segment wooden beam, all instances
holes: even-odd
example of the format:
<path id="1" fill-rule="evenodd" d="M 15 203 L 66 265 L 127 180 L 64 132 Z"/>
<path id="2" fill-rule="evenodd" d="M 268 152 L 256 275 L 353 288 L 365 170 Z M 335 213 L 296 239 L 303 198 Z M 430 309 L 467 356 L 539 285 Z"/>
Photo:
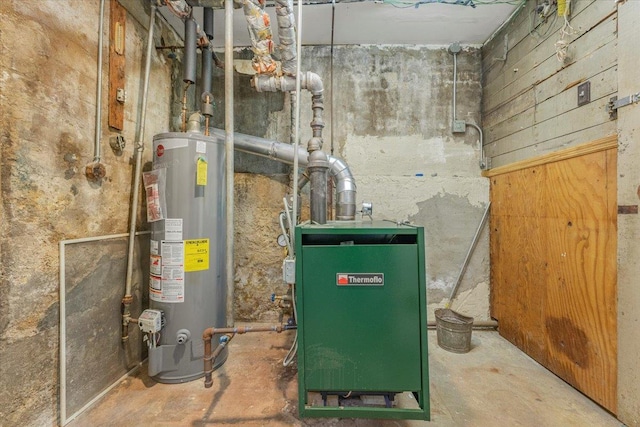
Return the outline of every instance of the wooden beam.
<path id="1" fill-rule="evenodd" d="M 613 135 L 602 138 L 583 144 L 541 156 L 514 163 L 493 169 L 485 171 L 481 174 L 485 177 L 492 177 L 519 170 L 565 160 L 589 154 L 614 148 L 617 148 L 617 135 Z"/>
<path id="2" fill-rule="evenodd" d="M 110 15 L 109 60 L 109 114 L 108 123 L 110 127 L 121 131 L 123 130 L 124 116 L 124 99 L 118 100 L 118 91 L 121 90 L 121 96 L 124 96 L 125 82 L 125 57 L 126 11 L 117 0 L 110 0 Z"/>

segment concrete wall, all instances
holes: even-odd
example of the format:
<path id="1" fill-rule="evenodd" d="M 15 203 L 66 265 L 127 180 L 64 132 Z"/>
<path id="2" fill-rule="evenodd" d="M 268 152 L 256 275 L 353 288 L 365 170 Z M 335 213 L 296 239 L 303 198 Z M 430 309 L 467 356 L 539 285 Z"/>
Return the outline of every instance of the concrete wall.
<path id="1" fill-rule="evenodd" d="M 453 57 L 443 48 L 386 46 L 341 46 L 335 48 L 332 86 L 329 47 L 304 47 L 303 52 L 303 68 L 323 76 L 325 87 L 325 150 L 345 159 L 352 169 L 358 184 L 358 207 L 362 201 L 374 202 L 374 219 L 409 220 L 426 228 L 429 314 L 433 318 L 433 308 L 444 304 L 443 298 L 449 294 L 488 200 L 488 182 L 479 176 L 478 135 L 472 130 L 465 134 L 451 135 Z M 274 242 L 279 232 L 277 217 L 288 183 L 287 170 L 249 164 L 245 155 L 236 162 L 236 316 L 238 320 L 272 320 L 277 312 L 267 300 L 269 293 L 282 291 L 280 265 L 284 253 Z M 236 75 L 236 131 L 286 142 L 290 141 L 290 115 L 289 96 L 275 93 L 259 94 L 249 89 L 249 77 Z M 473 258 L 453 307 L 480 320 L 488 320 L 488 244 L 485 232 Z M 479 121 L 481 91 L 479 49 L 470 49 L 459 54 L 458 118 L 473 122 Z M 311 120 L 310 95 L 303 92 L 301 99 L 301 140 L 304 145 L 312 135 L 308 124 Z M 223 125 L 222 73 L 217 74 L 219 78 L 214 85 L 220 116 L 213 121 L 218 127 Z M 251 58 L 250 52 L 236 51 L 236 58 Z"/>
<path id="2" fill-rule="evenodd" d="M 38 2 L 0 1 L 0 158 L 1 164 L 0 185 L 2 196 L 0 227 L 3 238 L 0 248 L 0 425 L 55 425 L 58 417 L 58 284 L 59 261 L 58 242 L 66 239 L 126 232 L 132 180 L 132 152 L 138 118 L 146 29 L 129 15 L 126 24 L 126 101 L 124 132 L 128 148 L 118 157 L 109 148 L 108 139 L 113 133 L 107 128 L 108 42 L 108 24 L 104 26 L 105 34 L 103 70 L 102 135 L 103 158 L 108 174 L 100 183 L 89 182 L 83 174 L 84 166 L 93 159 L 98 39 L 99 2 L 84 1 L 47 0 Z M 70 370 L 68 416 L 96 393 L 126 372 L 128 365 L 139 360 L 141 349 L 139 337 L 134 335 L 129 355 L 125 354 L 119 342 L 120 299 L 124 290 L 124 272 L 126 264 L 126 240 L 67 246 L 67 325 L 70 335 L 68 346 Z M 149 105 L 147 135 L 169 130 L 170 62 L 153 52 L 152 95 Z M 148 262 L 143 243 L 135 259 L 134 311 L 140 310 L 146 285 L 145 266 Z M 170 39 L 166 29 L 159 25 L 156 34 Z"/>

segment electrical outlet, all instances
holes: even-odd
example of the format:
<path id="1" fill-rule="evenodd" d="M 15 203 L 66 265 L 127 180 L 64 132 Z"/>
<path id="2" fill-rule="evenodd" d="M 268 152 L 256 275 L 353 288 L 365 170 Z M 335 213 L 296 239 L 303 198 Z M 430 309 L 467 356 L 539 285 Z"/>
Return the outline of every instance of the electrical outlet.
<path id="1" fill-rule="evenodd" d="M 590 82 L 588 81 L 579 85 L 577 90 L 578 92 L 577 105 L 580 106 L 588 104 L 590 101 Z"/>
<path id="2" fill-rule="evenodd" d="M 454 120 L 453 123 L 452 129 L 452 133 L 465 133 L 466 131 L 466 122 L 463 120 Z"/>

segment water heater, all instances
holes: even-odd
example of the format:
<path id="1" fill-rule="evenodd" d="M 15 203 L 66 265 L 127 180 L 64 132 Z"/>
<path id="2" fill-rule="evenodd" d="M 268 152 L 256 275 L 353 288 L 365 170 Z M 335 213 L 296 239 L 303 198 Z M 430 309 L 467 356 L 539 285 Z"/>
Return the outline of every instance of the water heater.
<path id="1" fill-rule="evenodd" d="M 224 150 L 223 142 L 214 137 L 207 137 L 200 133 L 162 133 L 153 138 L 153 170 L 144 174 L 147 203 L 147 216 L 151 226 L 149 293 L 151 310 L 162 314 L 160 332 L 148 334 L 149 344 L 149 374 L 154 380 L 165 383 L 176 383 L 190 381 L 203 376 L 202 360 L 204 352 L 202 333 L 208 327 L 224 327 L 226 322 L 225 247 L 226 224 Z M 226 361 L 226 353 L 216 359 L 217 367 Z"/>

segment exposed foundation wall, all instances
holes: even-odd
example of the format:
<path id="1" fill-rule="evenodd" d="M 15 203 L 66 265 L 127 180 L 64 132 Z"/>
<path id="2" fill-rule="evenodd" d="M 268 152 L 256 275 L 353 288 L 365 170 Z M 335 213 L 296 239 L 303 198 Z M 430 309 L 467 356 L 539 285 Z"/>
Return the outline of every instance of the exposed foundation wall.
<path id="1" fill-rule="evenodd" d="M 325 150 L 345 159 L 353 171 L 358 187 L 357 207 L 364 201 L 374 202 L 374 219 L 407 220 L 426 228 L 429 316 L 433 318 L 433 308 L 443 305 L 455 281 L 488 199 L 488 181 L 480 176 L 477 132 L 471 129 L 465 134 L 451 134 L 453 58 L 445 48 L 389 46 L 341 46 L 335 48 L 332 86 L 329 47 L 303 47 L 302 71 L 312 71 L 323 77 L 325 89 Z M 268 300 L 269 294 L 283 290 L 280 269 L 283 252 L 274 242 L 279 232 L 277 217 L 289 182 L 288 171 L 276 165 L 250 164 L 246 154 L 236 160 L 236 316 L 238 320 L 274 319 L 277 311 Z M 257 93 L 249 87 L 249 77 L 236 74 L 236 131 L 286 142 L 290 140 L 290 97 L 277 93 Z M 452 308 L 482 320 L 488 320 L 488 241 L 485 229 Z M 481 91 L 480 82 L 480 54 L 478 49 L 466 49 L 458 55 L 458 119 L 479 124 Z M 309 125 L 311 118 L 310 94 L 304 91 L 301 95 L 301 143 L 305 145 L 311 136 Z M 219 116 L 214 121 L 216 126 L 223 127 L 222 73 L 218 72 L 214 87 Z M 246 50 L 237 50 L 235 58 L 250 59 L 252 54 Z"/>
<path id="2" fill-rule="evenodd" d="M 133 168 L 132 159 L 141 93 L 148 15 L 143 25 L 128 15 L 126 25 L 126 93 L 124 135 L 127 145 L 123 155 L 116 155 L 109 147 L 109 137 L 115 134 L 107 127 L 109 5 L 107 1 L 103 51 L 102 160 L 107 169 L 106 178 L 97 183 L 88 181 L 84 175 L 84 166 L 93 160 L 99 15 L 99 1 L 33 1 L 0 1 L 0 118 L 1 204 L 0 366 L 0 425 L 55 425 L 58 419 L 58 309 L 59 240 L 127 232 Z M 70 369 L 68 416 L 91 397 L 123 374 L 131 364 L 140 359 L 141 347 L 138 335 L 134 335 L 127 355 L 122 348 L 119 335 L 120 300 L 124 291 L 126 260 L 126 238 L 108 242 L 70 245 L 66 252 L 68 330 L 70 334 L 67 350 Z M 168 130 L 170 119 L 170 63 L 154 51 L 152 59 L 152 93 L 147 120 L 147 142 L 154 133 Z M 139 312 L 146 286 L 145 238 L 141 238 L 135 258 L 134 277 L 134 311 Z M 157 34 L 169 37 L 165 26 L 158 23 Z M 142 209 L 139 221 L 140 229 L 145 227 Z M 151 158 L 147 150 L 144 162 Z"/>

